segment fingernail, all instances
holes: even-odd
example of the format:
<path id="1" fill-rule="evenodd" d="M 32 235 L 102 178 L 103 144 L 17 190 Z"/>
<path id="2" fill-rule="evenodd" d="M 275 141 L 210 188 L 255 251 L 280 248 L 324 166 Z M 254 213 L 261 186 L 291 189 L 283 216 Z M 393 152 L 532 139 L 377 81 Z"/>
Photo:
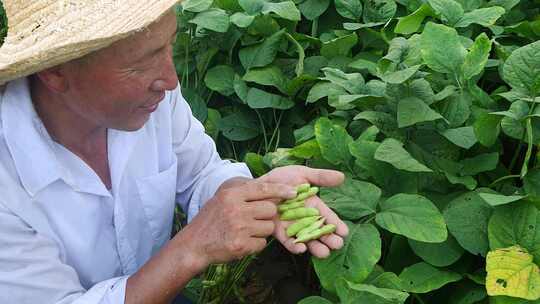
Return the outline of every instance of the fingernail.
<path id="1" fill-rule="evenodd" d="M 297 196 L 297 192 L 295 188 L 290 188 L 287 193 L 287 197 L 289 198 L 293 198 Z"/>

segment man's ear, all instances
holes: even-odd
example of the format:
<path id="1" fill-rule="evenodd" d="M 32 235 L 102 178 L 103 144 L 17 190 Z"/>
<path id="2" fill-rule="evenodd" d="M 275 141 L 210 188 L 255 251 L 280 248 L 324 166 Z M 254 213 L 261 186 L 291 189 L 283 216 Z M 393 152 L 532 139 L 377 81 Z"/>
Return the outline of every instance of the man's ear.
<path id="1" fill-rule="evenodd" d="M 57 93 L 63 93 L 67 91 L 69 87 L 69 84 L 66 76 L 66 69 L 62 68 L 62 66 L 57 66 L 42 71 L 35 74 L 40 80 L 48 89 Z"/>

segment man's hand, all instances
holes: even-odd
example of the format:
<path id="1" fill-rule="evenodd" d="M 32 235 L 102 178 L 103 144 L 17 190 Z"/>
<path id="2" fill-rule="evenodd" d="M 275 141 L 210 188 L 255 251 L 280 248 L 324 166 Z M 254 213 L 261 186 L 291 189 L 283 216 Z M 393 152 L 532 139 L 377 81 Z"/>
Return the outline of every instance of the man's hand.
<path id="1" fill-rule="evenodd" d="M 285 230 L 292 222 L 283 221 L 279 220 L 279 216 L 275 217 L 276 228 L 274 232 L 274 237 L 280 241 L 291 253 L 303 253 L 308 249 L 314 256 L 323 258 L 328 256 L 331 250 L 340 249 L 344 244 L 343 238 L 347 236 L 348 232 L 348 226 L 318 197 L 314 196 L 306 201 L 306 206 L 318 208 L 321 215 L 326 219 L 326 224 L 334 224 L 337 228 L 335 233 L 321 237 L 319 240 L 314 240 L 307 243 L 307 245 L 302 243 L 294 244 L 294 239 L 287 236 Z M 304 183 L 309 183 L 316 186 L 331 187 L 339 186 L 344 180 L 344 175 L 340 172 L 332 170 L 314 169 L 302 166 L 288 166 L 275 169 L 265 175 L 260 177 L 258 181 L 266 183 L 277 183 L 295 186 Z"/>
<path id="2" fill-rule="evenodd" d="M 275 224 L 274 220 L 277 215 L 277 206 L 272 200 L 284 200 L 296 197 L 296 187 L 281 183 L 263 182 L 259 180 L 252 180 L 241 182 L 229 187 L 221 187 L 213 198 L 209 200 L 189 225 L 185 227 L 181 234 L 188 234 L 194 236 L 189 244 L 184 243 L 198 260 L 200 265 L 204 268 L 210 264 L 228 262 L 263 250 L 266 245 L 266 238 L 275 231 Z"/>

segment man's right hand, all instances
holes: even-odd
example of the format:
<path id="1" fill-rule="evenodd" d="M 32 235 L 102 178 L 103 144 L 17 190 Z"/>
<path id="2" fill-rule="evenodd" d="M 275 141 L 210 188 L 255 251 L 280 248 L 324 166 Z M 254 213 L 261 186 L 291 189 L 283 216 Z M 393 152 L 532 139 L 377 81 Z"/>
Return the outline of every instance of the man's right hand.
<path id="1" fill-rule="evenodd" d="M 218 190 L 215 196 L 209 200 L 189 225 L 185 227 L 180 234 L 189 234 L 193 236 L 191 244 L 178 244 L 183 248 L 188 249 L 199 265 L 204 268 L 211 264 L 228 262 L 263 250 L 267 244 L 266 238 L 274 232 L 275 226 L 273 219 L 277 214 L 276 199 L 283 200 L 294 198 L 296 194 L 296 188 L 283 184 L 265 183 L 254 180 L 250 180 L 237 185 Z"/>

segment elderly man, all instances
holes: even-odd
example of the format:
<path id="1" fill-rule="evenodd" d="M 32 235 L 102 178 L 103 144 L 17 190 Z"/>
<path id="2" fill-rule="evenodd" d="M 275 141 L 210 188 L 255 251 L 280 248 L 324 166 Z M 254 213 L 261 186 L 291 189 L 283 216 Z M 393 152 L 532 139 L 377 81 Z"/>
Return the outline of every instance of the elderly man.
<path id="1" fill-rule="evenodd" d="M 212 141 L 192 114 L 181 94 L 171 55 L 177 25 L 173 7 L 177 1 L 93 0 L 67 1 L 37 0 L 4 0 L 10 26 L 5 44 L 0 50 L 0 83 L 4 83 L 0 97 L 0 295 L 0 303 L 170 303 L 191 279 L 213 263 L 223 263 L 263 250 L 267 237 L 273 235 L 292 253 L 310 252 L 322 258 L 342 246 L 348 227 L 316 196 L 308 202 L 337 227 L 336 233 L 306 244 L 295 244 L 284 233 L 285 224 L 277 219 L 275 203 L 296 196 L 294 185 L 306 182 L 322 186 L 338 186 L 344 178 L 339 172 L 298 167 L 279 168 L 258 179 L 252 179 L 245 165 L 221 160 Z M 175 201 L 189 213 L 190 224 L 169 241 Z"/>

